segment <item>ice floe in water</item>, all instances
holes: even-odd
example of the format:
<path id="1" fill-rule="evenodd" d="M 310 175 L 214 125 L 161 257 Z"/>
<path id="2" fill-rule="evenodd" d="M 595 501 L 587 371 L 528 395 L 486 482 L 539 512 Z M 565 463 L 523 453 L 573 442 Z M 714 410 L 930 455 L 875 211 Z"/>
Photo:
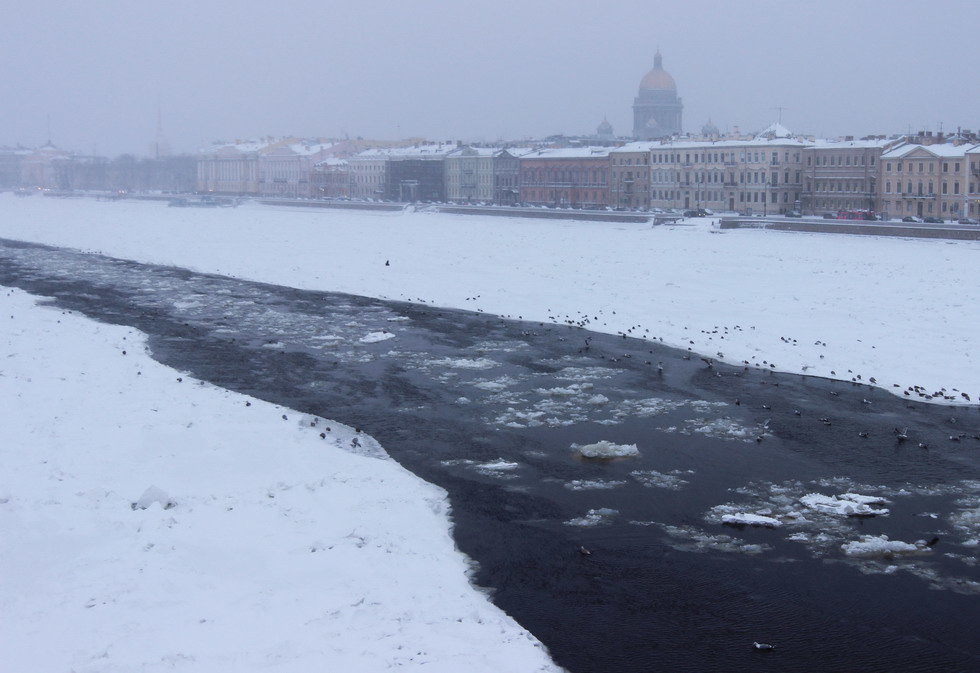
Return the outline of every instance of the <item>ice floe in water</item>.
<path id="1" fill-rule="evenodd" d="M 747 427 L 728 417 L 724 417 L 711 420 L 700 418 L 688 420 L 684 423 L 687 433 L 696 433 L 715 438 L 748 441 L 753 441 L 764 434 L 764 429 Z"/>
<path id="2" fill-rule="evenodd" d="M 534 427 L 538 427 L 545 424 L 540 418 L 546 414 L 542 411 L 522 411 L 512 408 L 508 408 L 504 413 L 499 415 L 496 419 L 496 423 L 505 427 L 517 428 Z"/>
<path id="3" fill-rule="evenodd" d="M 395 334 L 384 331 L 380 331 L 376 332 L 370 332 L 358 340 L 362 343 L 369 344 L 384 341 L 395 337 Z"/>
<path id="4" fill-rule="evenodd" d="M 679 490 L 690 482 L 681 478 L 679 474 L 690 474 L 694 471 L 689 471 L 674 470 L 669 473 L 665 473 L 654 470 L 635 470 L 630 473 L 633 478 L 644 486 L 651 488 L 662 488 L 672 490 Z"/>
<path id="5" fill-rule="evenodd" d="M 883 506 L 887 501 L 883 497 L 869 496 L 853 493 L 846 493 L 835 496 L 828 496 L 817 493 L 810 493 L 799 498 L 800 502 L 809 509 L 840 516 L 865 517 L 888 515 L 889 510 Z"/>
<path id="6" fill-rule="evenodd" d="M 653 522 L 630 521 L 631 524 L 643 526 L 655 526 L 660 528 L 669 536 L 668 541 L 671 547 L 679 551 L 696 552 L 704 553 L 710 551 L 729 553 L 760 554 L 773 549 L 770 545 L 762 543 L 749 543 L 742 539 L 725 534 L 711 534 L 692 526 L 676 526 Z"/>
<path id="7" fill-rule="evenodd" d="M 427 364 L 435 366 L 447 367 L 457 369 L 468 369 L 473 370 L 488 369 L 500 365 L 497 361 L 487 358 L 453 358 L 447 357 L 441 359 L 429 360 Z"/>
<path id="8" fill-rule="evenodd" d="M 617 488 L 626 484 L 628 482 L 616 480 L 606 480 L 600 479 L 580 480 L 576 479 L 565 482 L 563 486 L 567 489 L 575 491 L 594 490 L 607 490 Z"/>
<path id="9" fill-rule="evenodd" d="M 574 444 L 570 447 L 583 457 L 594 459 L 609 459 L 623 457 L 633 457 L 639 455 L 639 448 L 634 444 L 617 444 L 605 440 L 601 440 L 592 444 L 582 445 Z"/>
<path id="10" fill-rule="evenodd" d="M 500 479 L 513 479 L 517 477 L 512 473 L 520 467 L 520 463 L 499 458 L 495 460 L 482 462 L 466 459 L 453 459 L 440 461 L 443 466 L 460 466 L 465 467 L 479 474 Z"/>
<path id="11" fill-rule="evenodd" d="M 923 544 L 908 543 L 896 540 L 889 540 L 888 535 L 863 535 L 859 540 L 847 542 L 840 546 L 845 555 L 855 557 L 872 557 L 891 558 L 896 555 L 928 551 L 928 547 Z"/>
<path id="12" fill-rule="evenodd" d="M 565 522 L 565 525 L 584 527 L 592 527 L 608 523 L 619 513 L 618 510 L 607 508 L 588 509 L 588 511 L 584 516 L 571 519 Z"/>
<path id="13" fill-rule="evenodd" d="M 558 397 L 570 397 L 582 394 L 585 391 L 590 390 L 594 387 L 592 383 L 576 383 L 565 387 L 543 388 L 536 389 L 535 392 L 540 395 Z"/>
<path id="14" fill-rule="evenodd" d="M 789 480 L 781 483 L 753 482 L 732 490 L 741 500 L 711 507 L 704 515 L 706 523 L 767 527 L 755 534 L 769 536 L 773 544 L 778 540 L 803 544 L 814 557 L 830 562 L 846 563 L 863 573 L 890 575 L 900 571 L 924 580 L 933 588 L 971 595 L 980 594 L 980 583 L 963 576 L 948 564 L 954 561 L 971 568 L 980 563 L 976 553 L 980 543 L 980 485 L 974 479 L 939 485 L 871 486 L 841 476 L 810 481 Z M 957 497 L 954 511 L 944 514 L 931 511 L 937 503 L 931 501 L 925 520 L 944 519 L 951 527 L 919 530 L 924 539 L 910 541 L 892 540 L 880 530 L 864 531 L 862 519 L 890 514 L 886 505 L 899 498 Z M 836 496 L 817 492 L 818 488 L 834 488 Z M 921 512 L 911 511 L 907 516 L 922 521 Z"/>
<path id="15" fill-rule="evenodd" d="M 768 508 L 759 509 L 753 512 L 748 511 L 736 505 L 725 504 L 712 507 L 706 515 L 705 520 L 712 523 L 719 523 L 737 526 L 757 526 L 769 528 L 775 528 L 783 525 L 783 520 L 774 516 L 774 512 Z"/>

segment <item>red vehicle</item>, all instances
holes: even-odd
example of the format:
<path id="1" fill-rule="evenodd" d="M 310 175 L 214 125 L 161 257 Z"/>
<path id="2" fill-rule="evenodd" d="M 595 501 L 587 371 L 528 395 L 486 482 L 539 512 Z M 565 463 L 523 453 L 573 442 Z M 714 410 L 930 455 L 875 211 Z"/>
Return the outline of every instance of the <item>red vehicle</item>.
<path id="1" fill-rule="evenodd" d="M 841 210 L 837 212 L 837 220 L 860 220 L 873 221 L 878 219 L 875 211 L 863 209 L 864 210 Z"/>

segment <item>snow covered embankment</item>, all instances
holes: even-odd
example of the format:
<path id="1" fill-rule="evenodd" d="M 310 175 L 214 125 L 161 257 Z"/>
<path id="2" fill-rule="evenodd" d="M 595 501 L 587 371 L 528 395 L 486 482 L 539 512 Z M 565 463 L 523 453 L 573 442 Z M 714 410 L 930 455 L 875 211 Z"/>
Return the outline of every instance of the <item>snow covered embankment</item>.
<path id="1" fill-rule="evenodd" d="M 78 673 L 171 670 L 215 671 L 408 670 L 443 671 L 558 671 L 539 642 L 498 609 L 467 581 L 468 564 L 450 539 L 445 493 L 387 459 L 371 438 L 327 420 L 313 418 L 195 381 L 148 358 L 141 333 L 35 305 L 33 297 L 6 289 L 0 297 L 5 328 L 0 338 L 6 356 L 0 363 L 0 537 L 2 627 L 0 637 L 5 671 L 74 671 Z"/>

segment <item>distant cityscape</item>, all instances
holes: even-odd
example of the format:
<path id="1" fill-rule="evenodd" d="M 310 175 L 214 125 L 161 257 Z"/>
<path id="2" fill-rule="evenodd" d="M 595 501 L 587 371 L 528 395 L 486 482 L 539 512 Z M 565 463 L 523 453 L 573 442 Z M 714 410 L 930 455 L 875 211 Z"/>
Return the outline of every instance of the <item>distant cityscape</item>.
<path id="1" fill-rule="evenodd" d="M 663 67 L 662 55 L 657 51 L 652 69 L 641 79 L 633 106 L 634 127 L 629 137 L 618 136 L 604 118 L 591 136 L 558 136 L 485 145 L 458 141 L 273 138 L 216 142 L 192 155 L 171 155 L 160 122 L 148 157 L 123 155 L 114 159 L 70 153 L 49 142 L 38 148 L 0 147 L 0 189 L 30 190 L 191 193 L 278 198 L 330 199 L 538 206 L 558 208 L 615 210 L 704 209 L 751 214 L 832 214 L 840 212 L 883 216 L 955 220 L 980 218 L 980 136 L 968 129 L 827 139 L 791 132 L 778 120 L 759 132 L 743 133 L 736 127 L 723 132 L 709 120 L 695 133 L 682 133 L 683 104 L 672 76 Z"/>

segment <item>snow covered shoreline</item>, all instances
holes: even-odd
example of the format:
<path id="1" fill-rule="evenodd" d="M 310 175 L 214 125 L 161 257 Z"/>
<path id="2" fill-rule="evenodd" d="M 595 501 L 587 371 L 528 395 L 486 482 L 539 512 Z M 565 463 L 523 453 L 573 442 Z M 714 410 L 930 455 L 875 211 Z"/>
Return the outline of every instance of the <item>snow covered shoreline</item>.
<path id="1" fill-rule="evenodd" d="M 542 645 L 467 582 L 469 563 L 452 542 L 445 493 L 385 457 L 374 441 L 350 428 L 210 386 L 157 363 L 145 351 L 143 335 L 132 329 L 101 324 L 60 310 L 38 306 L 31 295 L 5 288 L 0 298 L 5 328 L 0 336 L 6 356 L 0 364 L 0 446 L 0 565 L 4 570 L 0 599 L 4 620 L 0 641 L 6 670 L 104 672 L 173 670 L 234 671 L 386 670 L 391 667 L 432 671 L 558 671 Z"/>
<path id="2" fill-rule="evenodd" d="M 327 290 L 482 311 L 542 322 L 588 320 L 588 329 L 650 338 L 728 362 L 877 385 L 891 393 L 939 403 L 976 404 L 980 395 L 980 314 L 975 310 L 980 243 L 738 230 L 721 232 L 704 220 L 690 226 L 656 227 L 592 222 L 544 221 L 417 213 L 314 212 L 249 205 L 234 209 L 168 209 L 160 203 L 18 198 L 5 193 L 0 196 L 0 237 L 96 251 L 116 257 L 171 265 L 307 289 Z"/>

